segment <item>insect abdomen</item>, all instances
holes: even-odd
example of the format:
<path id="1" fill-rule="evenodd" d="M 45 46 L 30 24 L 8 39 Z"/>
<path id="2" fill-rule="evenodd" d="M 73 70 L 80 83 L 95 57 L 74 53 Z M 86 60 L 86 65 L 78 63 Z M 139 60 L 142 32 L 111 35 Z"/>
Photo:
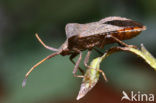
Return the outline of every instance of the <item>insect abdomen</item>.
<path id="1" fill-rule="evenodd" d="M 146 28 L 145 27 L 141 28 L 136 27 L 134 28 L 128 28 L 119 30 L 114 33 L 111 34 L 111 35 L 116 37 L 120 40 L 125 40 L 130 39 L 136 36 L 142 32 L 144 28 L 145 31 Z"/>

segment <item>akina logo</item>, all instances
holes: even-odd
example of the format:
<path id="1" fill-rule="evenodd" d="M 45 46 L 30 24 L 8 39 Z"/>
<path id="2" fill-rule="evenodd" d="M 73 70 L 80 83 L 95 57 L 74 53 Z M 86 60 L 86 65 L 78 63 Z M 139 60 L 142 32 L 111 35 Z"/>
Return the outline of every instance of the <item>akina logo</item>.
<path id="1" fill-rule="evenodd" d="M 136 93 L 133 91 L 132 90 L 129 96 L 125 91 L 122 91 L 122 95 L 123 95 L 121 99 L 121 101 L 127 100 L 130 101 L 139 101 L 150 102 L 154 102 L 155 100 L 155 95 L 153 94 L 148 94 L 142 93 L 139 91 Z"/>

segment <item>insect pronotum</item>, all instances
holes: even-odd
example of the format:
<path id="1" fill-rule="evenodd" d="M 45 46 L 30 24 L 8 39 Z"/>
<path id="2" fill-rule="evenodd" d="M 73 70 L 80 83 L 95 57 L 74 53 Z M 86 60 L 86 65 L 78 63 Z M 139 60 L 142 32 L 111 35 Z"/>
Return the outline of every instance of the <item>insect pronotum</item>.
<path id="1" fill-rule="evenodd" d="M 73 75 L 76 77 L 83 77 L 80 75 L 76 75 L 77 69 L 79 68 L 81 72 L 83 72 L 79 67 L 80 62 L 82 57 L 82 51 L 87 50 L 89 55 L 86 56 L 84 61 L 84 65 L 87 66 L 89 66 L 87 64 L 92 50 L 96 48 L 93 47 L 103 48 L 107 44 L 114 43 L 118 43 L 123 46 L 130 46 L 120 40 L 123 40 L 130 39 L 136 36 L 142 31 L 146 29 L 147 28 L 143 25 L 137 22 L 130 19 L 125 18 L 121 17 L 108 17 L 96 22 L 88 23 L 84 24 L 72 23 L 67 24 L 65 28 L 67 38 L 65 42 L 63 43 L 61 47 L 57 49 L 52 47 L 47 46 L 39 37 L 36 33 L 36 36 L 37 38 L 42 45 L 46 48 L 52 51 L 56 51 L 39 62 L 35 65 L 26 73 L 25 78 L 22 84 L 23 88 L 25 86 L 27 78 L 32 71 L 34 69 L 39 65 L 46 60 L 51 58 L 59 54 L 63 56 L 68 55 L 70 55 L 70 59 L 75 65 L 74 69 L 73 70 Z M 73 60 L 79 53 L 80 55 L 76 63 Z"/>

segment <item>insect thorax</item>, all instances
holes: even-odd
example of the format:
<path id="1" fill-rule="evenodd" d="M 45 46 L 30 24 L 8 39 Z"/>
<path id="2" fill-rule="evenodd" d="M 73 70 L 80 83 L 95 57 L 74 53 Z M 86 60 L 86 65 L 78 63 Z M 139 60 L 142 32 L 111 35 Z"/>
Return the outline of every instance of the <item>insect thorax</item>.
<path id="1" fill-rule="evenodd" d="M 69 37 L 68 44 L 68 48 L 71 49 L 77 49 L 83 51 L 81 50 L 91 49 L 96 46 L 100 47 L 101 44 L 104 39 L 104 36 L 106 35 L 91 35 L 93 36 L 84 37 L 74 36 L 70 38 Z"/>

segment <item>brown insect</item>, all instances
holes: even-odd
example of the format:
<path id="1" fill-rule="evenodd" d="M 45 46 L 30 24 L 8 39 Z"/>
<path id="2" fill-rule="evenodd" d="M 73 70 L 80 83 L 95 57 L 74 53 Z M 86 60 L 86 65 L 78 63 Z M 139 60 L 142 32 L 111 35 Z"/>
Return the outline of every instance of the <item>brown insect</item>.
<path id="1" fill-rule="evenodd" d="M 94 47 L 103 48 L 107 44 L 114 43 L 118 43 L 123 46 L 130 46 L 120 40 L 123 40 L 130 39 L 134 37 L 140 33 L 142 31 L 146 29 L 147 28 L 143 25 L 137 22 L 130 19 L 125 18 L 121 17 L 108 17 L 99 21 L 90 23 L 82 24 L 74 23 L 70 23 L 66 25 L 65 29 L 67 38 L 66 40 L 59 49 L 47 46 L 39 37 L 36 33 L 36 36 L 37 38 L 42 45 L 46 48 L 52 51 L 55 51 L 55 53 L 53 53 L 48 56 L 39 62 L 30 69 L 25 76 L 22 86 L 25 86 L 27 77 L 32 71 L 34 69 L 39 65 L 46 60 L 51 58 L 59 54 L 63 56 L 68 55 L 70 55 L 70 59 L 75 65 L 73 72 L 74 76 L 79 77 L 84 77 L 76 74 L 78 67 L 82 73 L 83 72 L 79 67 L 80 62 L 82 57 L 82 51 L 87 50 L 88 50 L 88 52 L 84 60 L 84 64 L 87 68 L 88 66 L 87 64 L 92 50 L 96 48 Z M 79 53 L 80 55 L 76 63 L 73 60 Z"/>

